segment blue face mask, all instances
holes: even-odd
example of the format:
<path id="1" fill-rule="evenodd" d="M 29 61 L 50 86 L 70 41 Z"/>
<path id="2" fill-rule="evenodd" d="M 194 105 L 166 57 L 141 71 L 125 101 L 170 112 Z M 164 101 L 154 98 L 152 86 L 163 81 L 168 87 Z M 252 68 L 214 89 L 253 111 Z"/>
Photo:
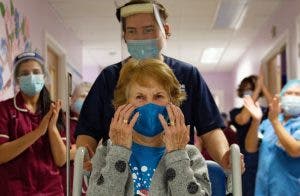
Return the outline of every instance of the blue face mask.
<path id="1" fill-rule="evenodd" d="M 159 39 L 147 39 L 145 40 L 127 40 L 127 43 L 128 51 L 132 57 L 138 60 L 140 60 L 150 58 L 156 58 L 158 57 L 160 52 L 160 48 L 158 47 L 159 43 Z"/>
<path id="2" fill-rule="evenodd" d="M 80 113 L 84 100 L 82 99 L 77 99 L 73 104 L 73 108 L 72 106 L 73 111 L 77 113 L 77 114 L 81 114 Z"/>
<path id="3" fill-rule="evenodd" d="M 281 106 L 284 111 L 284 113 L 289 115 L 294 116 L 300 115 L 300 98 L 299 96 L 295 96 L 287 95 L 281 97 Z"/>
<path id="4" fill-rule="evenodd" d="M 137 112 L 139 112 L 139 116 L 134 126 L 134 130 L 139 133 L 145 136 L 152 137 L 162 132 L 163 128 L 158 117 L 159 114 L 162 114 L 166 120 L 167 122 L 169 118 L 165 106 L 161 106 L 151 103 L 149 103 L 138 108 L 134 111 L 132 116 Z"/>
<path id="5" fill-rule="evenodd" d="M 41 93 L 40 92 L 44 86 L 45 81 L 44 80 L 44 75 L 42 74 L 29 74 L 31 75 L 21 76 L 19 78 L 19 85 L 22 92 L 28 96 L 33 96 L 39 93 Z"/>

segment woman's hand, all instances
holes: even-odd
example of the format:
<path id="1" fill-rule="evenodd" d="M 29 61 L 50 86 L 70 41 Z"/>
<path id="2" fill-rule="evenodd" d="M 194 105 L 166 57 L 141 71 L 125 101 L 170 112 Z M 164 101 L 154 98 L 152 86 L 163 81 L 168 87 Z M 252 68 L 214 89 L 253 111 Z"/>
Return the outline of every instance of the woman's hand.
<path id="1" fill-rule="evenodd" d="M 231 155 L 231 151 L 229 149 L 223 156 L 221 161 L 221 165 L 225 171 L 229 172 L 232 171 Z M 244 173 L 246 169 L 245 167 L 244 156 L 241 152 L 240 154 L 240 164 L 241 168 L 240 168 L 242 173 Z"/>
<path id="2" fill-rule="evenodd" d="M 258 102 L 254 103 L 253 99 L 249 96 L 246 96 L 242 99 L 244 100 L 244 104 L 245 108 L 249 111 L 253 119 L 259 122 L 261 121 L 263 115 L 262 111 Z"/>
<path id="3" fill-rule="evenodd" d="M 132 137 L 133 127 L 136 122 L 139 115 L 139 113 L 136 113 L 133 117 L 129 123 L 129 120 L 130 116 L 136 107 L 130 104 L 119 106 L 113 117 L 110 126 L 109 136 L 112 142 L 112 144 L 122 146 L 126 148 L 131 149 L 132 141 Z"/>
<path id="4" fill-rule="evenodd" d="M 42 135 L 44 135 L 46 132 L 48 128 L 49 122 L 53 113 L 53 108 L 51 107 L 47 114 L 44 116 L 41 122 L 37 128 L 36 131 L 37 131 Z"/>
<path id="5" fill-rule="evenodd" d="M 269 110 L 268 117 L 271 122 L 273 122 L 273 121 L 278 119 L 278 116 L 281 111 L 280 106 L 279 99 L 279 95 L 275 95 L 275 96 L 269 105 Z"/>
<path id="6" fill-rule="evenodd" d="M 90 148 L 88 144 L 87 143 L 84 147 L 88 150 L 88 156 L 86 156 L 84 157 L 83 168 L 85 171 L 90 172 L 92 171 L 92 164 L 91 159 L 94 155 L 94 153 L 92 149 Z"/>
<path id="7" fill-rule="evenodd" d="M 185 148 L 188 143 L 190 139 L 189 132 L 189 126 L 186 126 L 184 116 L 180 108 L 172 104 L 168 104 L 170 105 L 167 105 L 167 110 L 170 120 L 170 124 L 168 125 L 166 121 L 162 115 L 160 113 L 159 118 L 159 119 L 164 129 L 163 141 L 165 142 L 167 152 L 170 152 L 176 150 L 185 149 Z"/>
<path id="8" fill-rule="evenodd" d="M 56 126 L 58 118 L 60 109 L 61 109 L 61 100 L 57 100 L 59 101 L 55 101 L 54 103 L 51 103 L 51 108 L 53 112 L 50 120 L 49 125 L 48 127 L 49 131 L 53 131 L 53 130 L 58 128 Z"/>

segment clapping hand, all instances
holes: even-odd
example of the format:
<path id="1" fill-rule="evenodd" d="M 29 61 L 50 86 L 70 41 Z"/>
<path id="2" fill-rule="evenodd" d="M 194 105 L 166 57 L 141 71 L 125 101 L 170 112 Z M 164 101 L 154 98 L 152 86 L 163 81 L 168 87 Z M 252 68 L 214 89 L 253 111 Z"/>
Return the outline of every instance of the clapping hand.
<path id="1" fill-rule="evenodd" d="M 58 128 L 56 126 L 58 118 L 60 109 L 61 109 L 61 100 L 58 100 L 53 103 L 51 103 L 50 110 L 54 111 L 52 113 L 52 114 L 49 124 L 48 128 L 49 130 L 50 131 L 51 131 Z"/>
<path id="2" fill-rule="evenodd" d="M 281 111 L 280 107 L 279 96 L 280 95 L 275 95 L 275 97 L 274 97 L 269 105 L 269 110 L 268 117 L 271 122 L 279 118 L 278 117 L 278 116 Z"/>
<path id="3" fill-rule="evenodd" d="M 48 128 L 49 122 L 53 113 L 53 108 L 50 108 L 50 109 L 47 113 L 43 118 L 41 122 L 37 128 L 36 131 L 40 132 L 41 135 L 44 135 L 46 132 Z"/>
<path id="4" fill-rule="evenodd" d="M 261 121 L 263 114 L 259 104 L 259 102 L 254 103 L 253 99 L 249 96 L 246 96 L 242 99 L 244 100 L 244 104 L 245 108 L 249 111 L 253 119 L 257 121 Z"/>

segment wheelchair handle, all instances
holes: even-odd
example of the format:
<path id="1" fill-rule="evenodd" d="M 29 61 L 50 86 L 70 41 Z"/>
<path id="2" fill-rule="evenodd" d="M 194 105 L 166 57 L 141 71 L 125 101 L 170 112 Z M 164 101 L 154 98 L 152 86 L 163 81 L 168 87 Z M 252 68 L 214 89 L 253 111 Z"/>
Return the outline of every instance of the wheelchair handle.
<path id="1" fill-rule="evenodd" d="M 242 183 L 241 172 L 240 153 L 240 149 L 238 145 L 236 144 L 232 144 L 230 147 L 230 152 L 231 150 L 230 156 L 231 154 L 232 173 L 232 178 L 233 188 L 232 190 L 233 196 L 242 196 Z"/>

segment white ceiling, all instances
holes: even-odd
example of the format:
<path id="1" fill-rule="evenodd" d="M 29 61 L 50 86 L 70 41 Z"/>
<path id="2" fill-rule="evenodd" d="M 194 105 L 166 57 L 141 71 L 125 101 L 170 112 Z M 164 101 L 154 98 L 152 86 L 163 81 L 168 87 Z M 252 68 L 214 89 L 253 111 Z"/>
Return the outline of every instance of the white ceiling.
<path id="1" fill-rule="evenodd" d="M 196 65 L 203 71 L 211 71 L 216 69 L 225 71 L 231 69 L 234 64 L 242 55 L 257 34 L 260 28 L 278 7 L 283 0 L 248 0 L 248 10 L 241 26 L 238 30 L 226 29 L 217 29 L 213 28 L 214 22 L 218 8 L 222 0 L 159 0 L 167 9 L 169 13 L 169 23 L 171 26 L 171 35 L 165 52 L 166 54 Z M 68 28 L 72 29 L 80 40 L 82 40 L 84 48 L 83 55 L 84 66 L 92 66 L 103 67 L 113 63 L 118 62 L 121 58 L 121 39 L 120 26 L 115 17 L 115 1 L 111 0 L 90 0 L 86 1 L 80 0 L 48 0 L 51 5 Z M 217 64 L 201 64 L 200 60 L 204 49 L 210 47 L 220 47 L 225 49 L 221 59 Z M 118 0 L 117 5 L 126 1 Z M 231 0 L 235 2 L 241 0 Z"/>

